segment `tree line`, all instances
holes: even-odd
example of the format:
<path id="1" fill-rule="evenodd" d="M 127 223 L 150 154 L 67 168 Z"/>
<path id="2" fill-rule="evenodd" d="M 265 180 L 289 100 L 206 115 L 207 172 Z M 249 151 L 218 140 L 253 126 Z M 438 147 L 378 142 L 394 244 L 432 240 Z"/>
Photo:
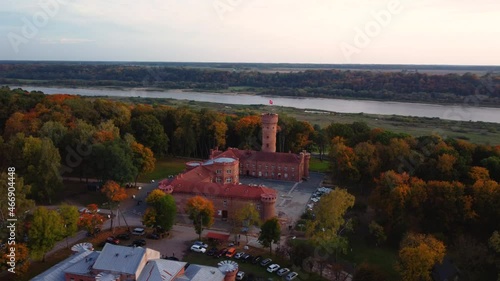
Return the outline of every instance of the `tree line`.
<path id="1" fill-rule="evenodd" d="M 239 71 L 219 70 L 207 68 L 147 66 L 142 65 L 64 64 L 0 64 L 0 83 L 9 84 L 18 84 L 29 79 L 31 85 L 59 85 L 79 87 L 95 86 L 148 87 L 166 89 L 227 90 L 233 87 L 244 87 L 248 90 L 265 95 L 354 98 L 386 100 L 421 101 L 436 103 L 454 103 L 458 102 L 477 103 L 496 105 L 500 104 L 500 77 L 492 72 L 481 76 L 473 73 L 442 75 L 438 74 L 391 72 L 358 71 L 327 69 L 269 73 L 254 71 Z M 472 95 L 477 98 L 471 100 Z"/>

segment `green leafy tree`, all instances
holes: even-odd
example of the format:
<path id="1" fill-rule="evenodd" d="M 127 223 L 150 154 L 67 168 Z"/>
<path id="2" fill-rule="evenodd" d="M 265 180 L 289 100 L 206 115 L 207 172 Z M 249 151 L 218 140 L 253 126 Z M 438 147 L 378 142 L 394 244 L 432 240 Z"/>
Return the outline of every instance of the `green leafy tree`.
<path id="1" fill-rule="evenodd" d="M 371 235 L 375 238 L 376 244 L 377 246 L 382 244 L 383 243 L 387 240 L 387 237 L 385 233 L 384 228 L 375 221 L 372 221 L 369 225 L 369 231 Z"/>
<path id="2" fill-rule="evenodd" d="M 16 216 L 18 225 L 23 225 L 26 221 L 26 214 L 35 206 L 35 202 L 32 200 L 27 198 L 30 193 L 31 186 L 24 184 L 24 179 L 21 177 L 15 177 L 15 202 Z M 9 217 L 8 214 L 9 203 L 8 198 L 8 192 L 9 182 L 7 173 L 0 173 L 0 186 L 3 188 L 0 188 L 0 224 L 2 227 L 0 231 L 1 237 L 6 237 L 8 229 L 4 225 Z M 25 228 L 21 227 L 16 228 L 17 237 L 23 237 L 25 233 Z"/>
<path id="3" fill-rule="evenodd" d="M 133 164 L 137 171 L 134 180 L 135 186 L 137 183 L 138 177 L 146 173 L 154 171 L 156 160 L 152 151 L 147 147 L 137 142 L 132 142 L 131 146 L 133 153 Z"/>
<path id="4" fill-rule="evenodd" d="M 161 124 L 155 116 L 150 114 L 145 114 L 133 119 L 132 118 L 131 127 L 134 135 L 138 142 L 150 148 L 155 154 L 159 155 L 163 155 L 167 152 L 168 146 L 168 136 L 165 134 L 163 126 Z"/>
<path id="5" fill-rule="evenodd" d="M 177 208 L 173 196 L 169 194 L 166 194 L 161 191 L 157 189 L 153 192 L 147 197 L 146 201 L 150 206 L 145 213 L 143 217 L 143 224 L 149 227 L 153 227 L 159 230 L 163 231 L 167 231 L 171 230 L 175 222 L 177 212 Z M 156 191 L 158 190 L 161 194 Z"/>
<path id="6" fill-rule="evenodd" d="M 50 205 L 55 194 L 62 189 L 62 179 L 59 173 L 61 158 L 58 150 L 49 139 L 42 139 L 31 137 L 24 138 L 24 144 L 22 149 L 23 163 L 18 166 L 22 167 L 18 173 L 23 174 L 27 184 L 28 182 L 32 187 L 32 196 L 38 200 L 47 200 Z"/>
<path id="7" fill-rule="evenodd" d="M 261 222 L 260 215 L 256 207 L 253 203 L 247 203 L 241 208 L 240 208 L 236 211 L 235 218 L 238 224 L 238 226 L 243 227 L 259 226 Z M 246 239 L 248 244 L 248 229 L 245 233 Z"/>
<path id="8" fill-rule="evenodd" d="M 213 217 L 215 213 L 215 208 L 214 210 L 213 202 L 203 197 L 199 196 L 196 196 L 188 199 L 186 206 L 186 212 L 189 216 L 189 219 L 191 219 L 195 228 L 196 233 L 199 235 L 199 239 L 201 239 L 201 234 L 204 228 L 210 227 L 214 223 L 214 219 Z"/>
<path id="9" fill-rule="evenodd" d="M 355 199 L 353 195 L 349 194 L 345 189 L 336 188 L 328 194 L 324 195 L 317 205 L 315 205 L 313 210 L 315 215 L 315 219 L 306 223 L 306 235 L 319 250 L 324 253 L 318 261 L 320 268 L 320 275 L 322 275 L 325 267 L 328 262 L 328 258 L 331 254 L 337 260 L 338 254 L 342 253 L 346 253 L 348 246 L 348 241 L 344 234 L 344 231 L 352 229 L 352 224 L 351 220 L 345 220 L 344 217 L 348 209 L 353 207 Z M 338 276 L 341 270 L 335 272 Z"/>
<path id="10" fill-rule="evenodd" d="M 272 243 L 276 243 L 279 242 L 281 234 L 281 227 L 277 218 L 275 217 L 265 221 L 261 227 L 261 230 L 259 235 L 258 240 L 264 247 L 269 247 L 271 255 L 272 253 Z"/>
<path id="11" fill-rule="evenodd" d="M 64 225 L 64 232 L 63 236 L 66 238 L 67 246 L 68 247 L 69 247 L 67 238 L 72 236 L 77 233 L 78 227 L 78 222 L 80 214 L 79 214 L 78 210 L 75 206 L 71 206 L 66 204 L 64 204 L 60 206 L 59 211 L 60 214 Z"/>
<path id="12" fill-rule="evenodd" d="M 33 220 L 29 232 L 29 246 L 31 255 L 33 259 L 41 259 L 45 261 L 46 252 L 53 248 L 56 242 L 63 238 L 65 232 L 63 219 L 57 211 L 53 210 L 49 210 L 43 207 L 38 207 L 33 214 Z"/>
<path id="13" fill-rule="evenodd" d="M 105 182 L 109 180 L 115 181 L 121 184 L 132 181 L 137 173 L 137 169 L 133 164 L 133 153 L 131 148 L 122 139 L 116 139 L 118 140 L 94 144 L 92 148 L 91 163 L 94 169 L 94 173 L 101 181 Z"/>

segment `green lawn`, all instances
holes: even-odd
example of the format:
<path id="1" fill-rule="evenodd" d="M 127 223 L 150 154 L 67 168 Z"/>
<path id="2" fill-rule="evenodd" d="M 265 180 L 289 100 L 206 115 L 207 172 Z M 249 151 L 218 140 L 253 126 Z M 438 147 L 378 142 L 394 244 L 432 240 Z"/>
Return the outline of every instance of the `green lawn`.
<path id="1" fill-rule="evenodd" d="M 185 163 L 190 161 L 186 159 L 169 157 L 170 158 L 165 158 L 157 159 L 154 171 L 150 173 L 140 176 L 138 180 L 140 182 L 149 182 L 152 180 L 160 180 L 166 178 L 170 175 L 175 175 L 185 170 Z"/>
<path id="2" fill-rule="evenodd" d="M 310 171 L 315 172 L 327 173 L 329 168 L 329 164 L 328 160 L 324 159 L 322 162 L 320 159 L 313 157 L 311 157 L 310 161 L 310 165 L 309 167 Z"/>

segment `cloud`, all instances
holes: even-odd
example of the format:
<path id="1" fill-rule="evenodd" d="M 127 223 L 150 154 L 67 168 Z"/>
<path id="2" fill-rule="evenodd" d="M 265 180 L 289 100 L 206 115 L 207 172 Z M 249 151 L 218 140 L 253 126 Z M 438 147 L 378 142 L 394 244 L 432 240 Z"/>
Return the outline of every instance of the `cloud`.
<path id="1" fill-rule="evenodd" d="M 44 45 L 51 44 L 64 44 L 62 45 L 69 44 L 80 44 L 84 43 L 95 42 L 95 40 L 93 40 L 82 38 L 62 38 L 56 39 L 46 38 L 42 38 L 39 40 L 40 44 L 46 44 Z"/>

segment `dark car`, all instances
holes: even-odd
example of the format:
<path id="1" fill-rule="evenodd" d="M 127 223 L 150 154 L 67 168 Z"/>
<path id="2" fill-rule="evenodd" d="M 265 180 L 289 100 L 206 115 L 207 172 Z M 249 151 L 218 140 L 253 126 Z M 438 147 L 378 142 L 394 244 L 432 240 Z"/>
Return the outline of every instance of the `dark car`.
<path id="1" fill-rule="evenodd" d="M 245 263 L 245 262 L 250 261 L 251 261 L 253 257 L 249 254 L 244 254 L 240 259 L 241 261 Z"/>
<path id="2" fill-rule="evenodd" d="M 159 240 L 160 238 L 161 237 L 157 234 L 154 233 L 150 234 L 146 237 L 149 239 Z"/>
<path id="3" fill-rule="evenodd" d="M 262 258 L 262 256 L 257 256 L 252 259 L 252 264 L 256 264 L 260 262 Z"/>
<path id="4" fill-rule="evenodd" d="M 138 240 L 134 240 L 132 243 L 133 246 L 141 246 L 141 247 L 146 245 L 146 240 L 142 239 L 136 239 Z"/>
<path id="5" fill-rule="evenodd" d="M 113 236 L 110 236 L 106 238 L 106 242 L 109 243 L 116 245 L 118 245 L 120 241 L 118 240 L 120 239 L 118 239 Z"/>
<path id="6" fill-rule="evenodd" d="M 130 239 L 130 235 L 126 233 L 121 233 L 123 234 L 119 234 L 115 237 L 121 240 L 128 240 Z"/>
<path id="7" fill-rule="evenodd" d="M 261 267 L 262 266 L 266 266 L 269 265 L 272 261 L 272 259 L 268 258 L 265 259 L 260 262 Z"/>
<path id="8" fill-rule="evenodd" d="M 210 248 L 212 249 L 208 250 L 206 254 L 209 256 L 211 256 L 215 255 L 218 251 L 218 249 L 216 248 Z"/>
<path id="9" fill-rule="evenodd" d="M 225 256 L 228 250 L 227 248 L 224 248 L 222 249 L 213 256 L 219 258 L 221 258 L 219 257 Z"/>

